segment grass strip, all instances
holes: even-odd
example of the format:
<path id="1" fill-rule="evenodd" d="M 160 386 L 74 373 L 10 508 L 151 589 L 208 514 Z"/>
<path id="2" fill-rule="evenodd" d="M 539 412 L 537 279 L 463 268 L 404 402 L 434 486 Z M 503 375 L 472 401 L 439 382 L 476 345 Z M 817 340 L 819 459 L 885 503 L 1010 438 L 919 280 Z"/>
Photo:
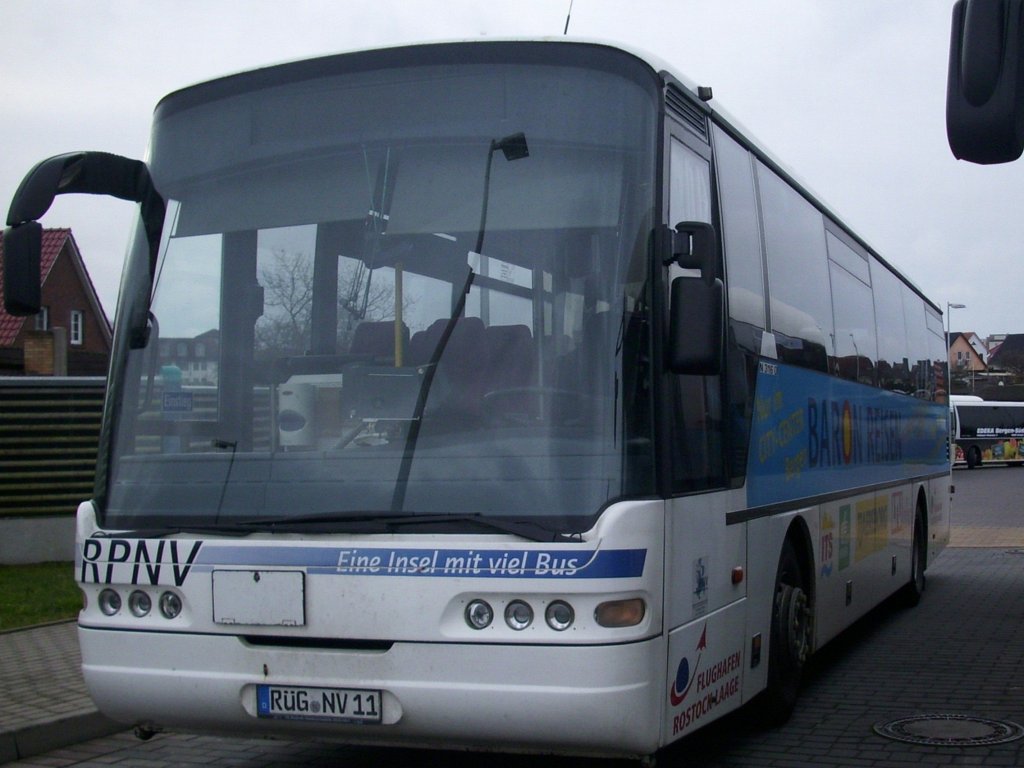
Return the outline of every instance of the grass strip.
<path id="1" fill-rule="evenodd" d="M 67 619 L 75 618 L 82 605 L 82 596 L 76 584 L 73 564 L 69 562 L 51 562 L 47 563 L 24 565 L 0 565 L 0 631 Z"/>

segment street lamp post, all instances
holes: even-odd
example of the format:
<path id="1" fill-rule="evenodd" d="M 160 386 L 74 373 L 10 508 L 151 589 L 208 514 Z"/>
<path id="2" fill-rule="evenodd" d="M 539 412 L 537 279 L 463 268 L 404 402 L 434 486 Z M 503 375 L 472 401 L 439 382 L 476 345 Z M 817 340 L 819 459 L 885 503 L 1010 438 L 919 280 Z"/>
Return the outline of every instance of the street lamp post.
<path id="1" fill-rule="evenodd" d="M 948 366 L 952 369 L 950 342 L 951 324 L 950 320 L 951 310 L 956 309 L 963 309 L 967 307 L 964 304 L 947 302 L 946 323 L 946 335 L 947 361 L 950 365 Z M 949 385 L 950 389 L 950 393 L 952 393 L 952 373 L 950 373 L 950 380 Z"/>

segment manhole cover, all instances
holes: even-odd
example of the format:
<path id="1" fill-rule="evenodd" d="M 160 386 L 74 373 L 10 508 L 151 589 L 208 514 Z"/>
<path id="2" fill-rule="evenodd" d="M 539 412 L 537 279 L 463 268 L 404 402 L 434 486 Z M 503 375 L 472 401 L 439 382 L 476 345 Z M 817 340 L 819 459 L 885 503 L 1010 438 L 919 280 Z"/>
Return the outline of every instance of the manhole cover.
<path id="1" fill-rule="evenodd" d="M 932 714 L 903 718 L 882 724 L 876 724 L 873 729 L 877 734 L 898 741 L 929 746 L 977 746 L 1003 744 L 1024 737 L 1024 728 L 1016 723 L 964 715 Z"/>

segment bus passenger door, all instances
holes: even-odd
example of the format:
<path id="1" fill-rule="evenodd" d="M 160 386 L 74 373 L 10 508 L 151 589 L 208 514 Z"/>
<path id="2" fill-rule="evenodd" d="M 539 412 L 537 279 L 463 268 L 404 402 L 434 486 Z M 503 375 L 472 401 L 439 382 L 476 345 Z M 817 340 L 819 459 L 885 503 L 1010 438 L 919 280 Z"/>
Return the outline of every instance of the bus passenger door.
<path id="1" fill-rule="evenodd" d="M 729 577 L 734 566 L 742 566 L 745 558 L 745 544 L 742 540 L 742 526 L 733 526 L 726 532 L 724 508 L 718 511 L 719 503 L 709 501 L 707 491 L 727 487 L 722 386 L 722 376 L 679 374 L 668 372 L 665 379 L 667 410 L 670 429 L 667 447 L 672 499 L 669 503 L 667 561 L 674 565 L 674 577 L 666 586 L 666 611 L 670 627 L 684 623 L 737 598 Z M 676 135 L 671 135 L 668 153 L 670 168 L 668 221 L 712 222 L 710 171 L 707 146 Z M 667 267 L 666 287 L 675 279 L 701 279 L 696 270 L 686 269 L 674 263 Z M 691 315 L 686 320 L 694 325 L 711 322 L 721 323 L 722 319 Z M 713 571 L 705 570 L 714 551 L 716 559 L 728 556 L 729 566 L 719 561 Z"/>
<path id="2" fill-rule="evenodd" d="M 735 578 L 746 566 L 746 525 L 726 526 L 726 516 L 736 503 L 736 492 L 728 490 L 724 404 L 722 375 L 677 374 L 666 370 L 663 378 L 667 457 L 665 461 L 671 487 L 667 504 L 665 610 L 668 645 L 669 691 L 665 723 L 665 742 L 672 741 L 741 704 L 745 655 L 744 580 Z M 713 223 L 710 171 L 710 148 L 681 129 L 671 131 L 666 140 L 668 215 L 669 226 L 682 221 Z M 666 292 L 675 278 L 701 280 L 700 272 L 673 263 L 665 269 Z M 688 323 L 723 323 L 723 317 L 707 317 L 694 313 L 686 317 Z"/>

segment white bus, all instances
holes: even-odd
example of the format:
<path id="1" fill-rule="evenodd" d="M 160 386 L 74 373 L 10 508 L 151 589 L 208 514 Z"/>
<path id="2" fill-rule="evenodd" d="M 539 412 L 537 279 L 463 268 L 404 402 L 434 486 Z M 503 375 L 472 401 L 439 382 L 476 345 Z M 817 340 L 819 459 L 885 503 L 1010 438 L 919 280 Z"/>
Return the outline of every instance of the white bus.
<path id="1" fill-rule="evenodd" d="M 1024 465 L 1024 402 L 985 401 L 977 397 L 953 395 L 951 399 L 952 432 L 955 446 L 955 463 L 961 463 L 972 469 L 984 463 L 1001 463 L 1009 465 Z"/>
<path id="2" fill-rule="evenodd" d="M 95 495 L 78 508 L 76 572 L 87 602 L 79 618 L 84 677 L 101 711 L 146 733 L 164 728 L 335 739 L 349 742 L 643 757 L 756 698 L 775 722 L 789 715 L 807 656 L 891 594 L 920 598 L 925 569 L 948 540 L 950 501 L 945 355 L 940 311 L 713 107 L 708 91 L 686 84 L 661 63 L 610 45 L 564 40 L 433 44 L 344 54 L 235 75 L 173 93 L 159 102 L 146 163 L 91 152 L 62 156 L 38 164 L 19 189 L 6 233 L 8 309 L 33 312 L 33 263 L 40 217 L 58 192 L 101 192 L 140 202 L 138 223 L 124 269 Z M 203 363 L 208 384 L 194 385 L 181 373 Z"/>

